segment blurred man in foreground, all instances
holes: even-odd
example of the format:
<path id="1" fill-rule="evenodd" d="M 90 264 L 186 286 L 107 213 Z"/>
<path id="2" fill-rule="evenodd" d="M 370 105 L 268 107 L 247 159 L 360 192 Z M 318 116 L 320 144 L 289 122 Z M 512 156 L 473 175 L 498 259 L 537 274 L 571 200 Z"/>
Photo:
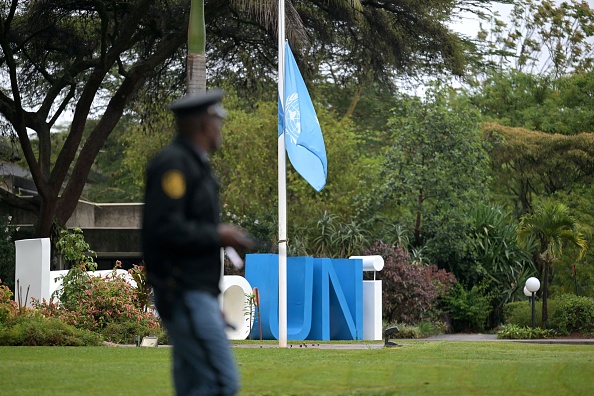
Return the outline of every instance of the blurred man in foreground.
<path id="1" fill-rule="evenodd" d="M 173 345 L 173 375 L 177 395 L 235 395 L 239 389 L 239 378 L 234 358 L 224 331 L 224 322 L 217 299 L 221 274 L 220 247 L 250 248 L 253 242 L 242 230 L 231 225 L 220 223 L 219 184 L 210 166 L 208 156 L 220 148 L 222 141 L 221 129 L 226 113 L 221 105 L 222 91 L 216 90 L 203 94 L 186 96 L 169 105 L 176 117 L 177 135 L 171 143 L 152 160 L 148 167 L 142 238 L 148 279 L 154 289 L 155 303 Z"/>

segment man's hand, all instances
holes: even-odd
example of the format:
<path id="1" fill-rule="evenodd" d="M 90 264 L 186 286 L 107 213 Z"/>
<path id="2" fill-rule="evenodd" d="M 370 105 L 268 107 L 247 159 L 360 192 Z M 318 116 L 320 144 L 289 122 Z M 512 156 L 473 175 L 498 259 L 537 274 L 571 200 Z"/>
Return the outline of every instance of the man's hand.
<path id="1" fill-rule="evenodd" d="M 220 224 L 217 229 L 218 234 L 222 247 L 230 246 L 237 250 L 241 250 L 252 249 L 254 246 L 254 242 L 252 238 L 250 238 L 244 230 L 240 228 L 230 224 Z"/>

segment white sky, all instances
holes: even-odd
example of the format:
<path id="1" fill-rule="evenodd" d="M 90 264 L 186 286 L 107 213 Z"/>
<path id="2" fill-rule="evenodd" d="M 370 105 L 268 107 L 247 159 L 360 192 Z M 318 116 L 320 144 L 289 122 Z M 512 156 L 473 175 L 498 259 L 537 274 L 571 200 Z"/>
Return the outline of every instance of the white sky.
<path id="1" fill-rule="evenodd" d="M 451 25 L 453 30 L 460 33 L 475 39 L 479 29 L 479 20 L 477 16 L 471 13 L 467 13 L 462 16 L 462 19 Z M 497 12 L 500 14 L 499 18 L 507 22 L 509 14 L 513 7 L 513 5 L 493 3 L 491 7 L 492 12 Z"/>

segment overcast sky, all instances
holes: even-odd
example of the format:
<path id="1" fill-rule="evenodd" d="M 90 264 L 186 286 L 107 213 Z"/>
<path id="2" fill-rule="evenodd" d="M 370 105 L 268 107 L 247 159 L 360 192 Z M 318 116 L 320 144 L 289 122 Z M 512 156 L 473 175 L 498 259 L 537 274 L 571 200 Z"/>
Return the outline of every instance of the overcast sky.
<path id="1" fill-rule="evenodd" d="M 477 16 L 471 13 L 465 13 L 461 19 L 452 24 L 452 28 L 456 31 L 460 33 L 464 34 L 472 38 L 475 38 L 479 30 L 479 20 Z M 499 18 L 507 22 L 509 14 L 512 9 L 513 5 L 503 4 L 494 3 L 491 7 L 492 11 L 500 14 Z"/>

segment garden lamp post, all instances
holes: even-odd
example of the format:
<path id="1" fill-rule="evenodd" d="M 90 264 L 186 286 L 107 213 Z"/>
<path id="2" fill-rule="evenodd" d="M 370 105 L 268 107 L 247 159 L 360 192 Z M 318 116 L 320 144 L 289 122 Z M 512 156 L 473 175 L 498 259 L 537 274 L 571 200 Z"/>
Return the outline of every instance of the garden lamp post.
<path id="1" fill-rule="evenodd" d="M 527 279 L 526 284 L 524 290 L 525 295 L 527 290 L 530 294 L 531 292 L 532 308 L 532 327 L 534 330 L 536 321 L 535 314 L 535 294 L 540 288 L 540 281 L 535 277 L 529 277 L 531 278 Z"/>
<path id="2" fill-rule="evenodd" d="M 525 296 L 529 298 L 529 304 L 531 301 L 532 293 L 525 287 L 524 286 L 523 292 Z"/>

